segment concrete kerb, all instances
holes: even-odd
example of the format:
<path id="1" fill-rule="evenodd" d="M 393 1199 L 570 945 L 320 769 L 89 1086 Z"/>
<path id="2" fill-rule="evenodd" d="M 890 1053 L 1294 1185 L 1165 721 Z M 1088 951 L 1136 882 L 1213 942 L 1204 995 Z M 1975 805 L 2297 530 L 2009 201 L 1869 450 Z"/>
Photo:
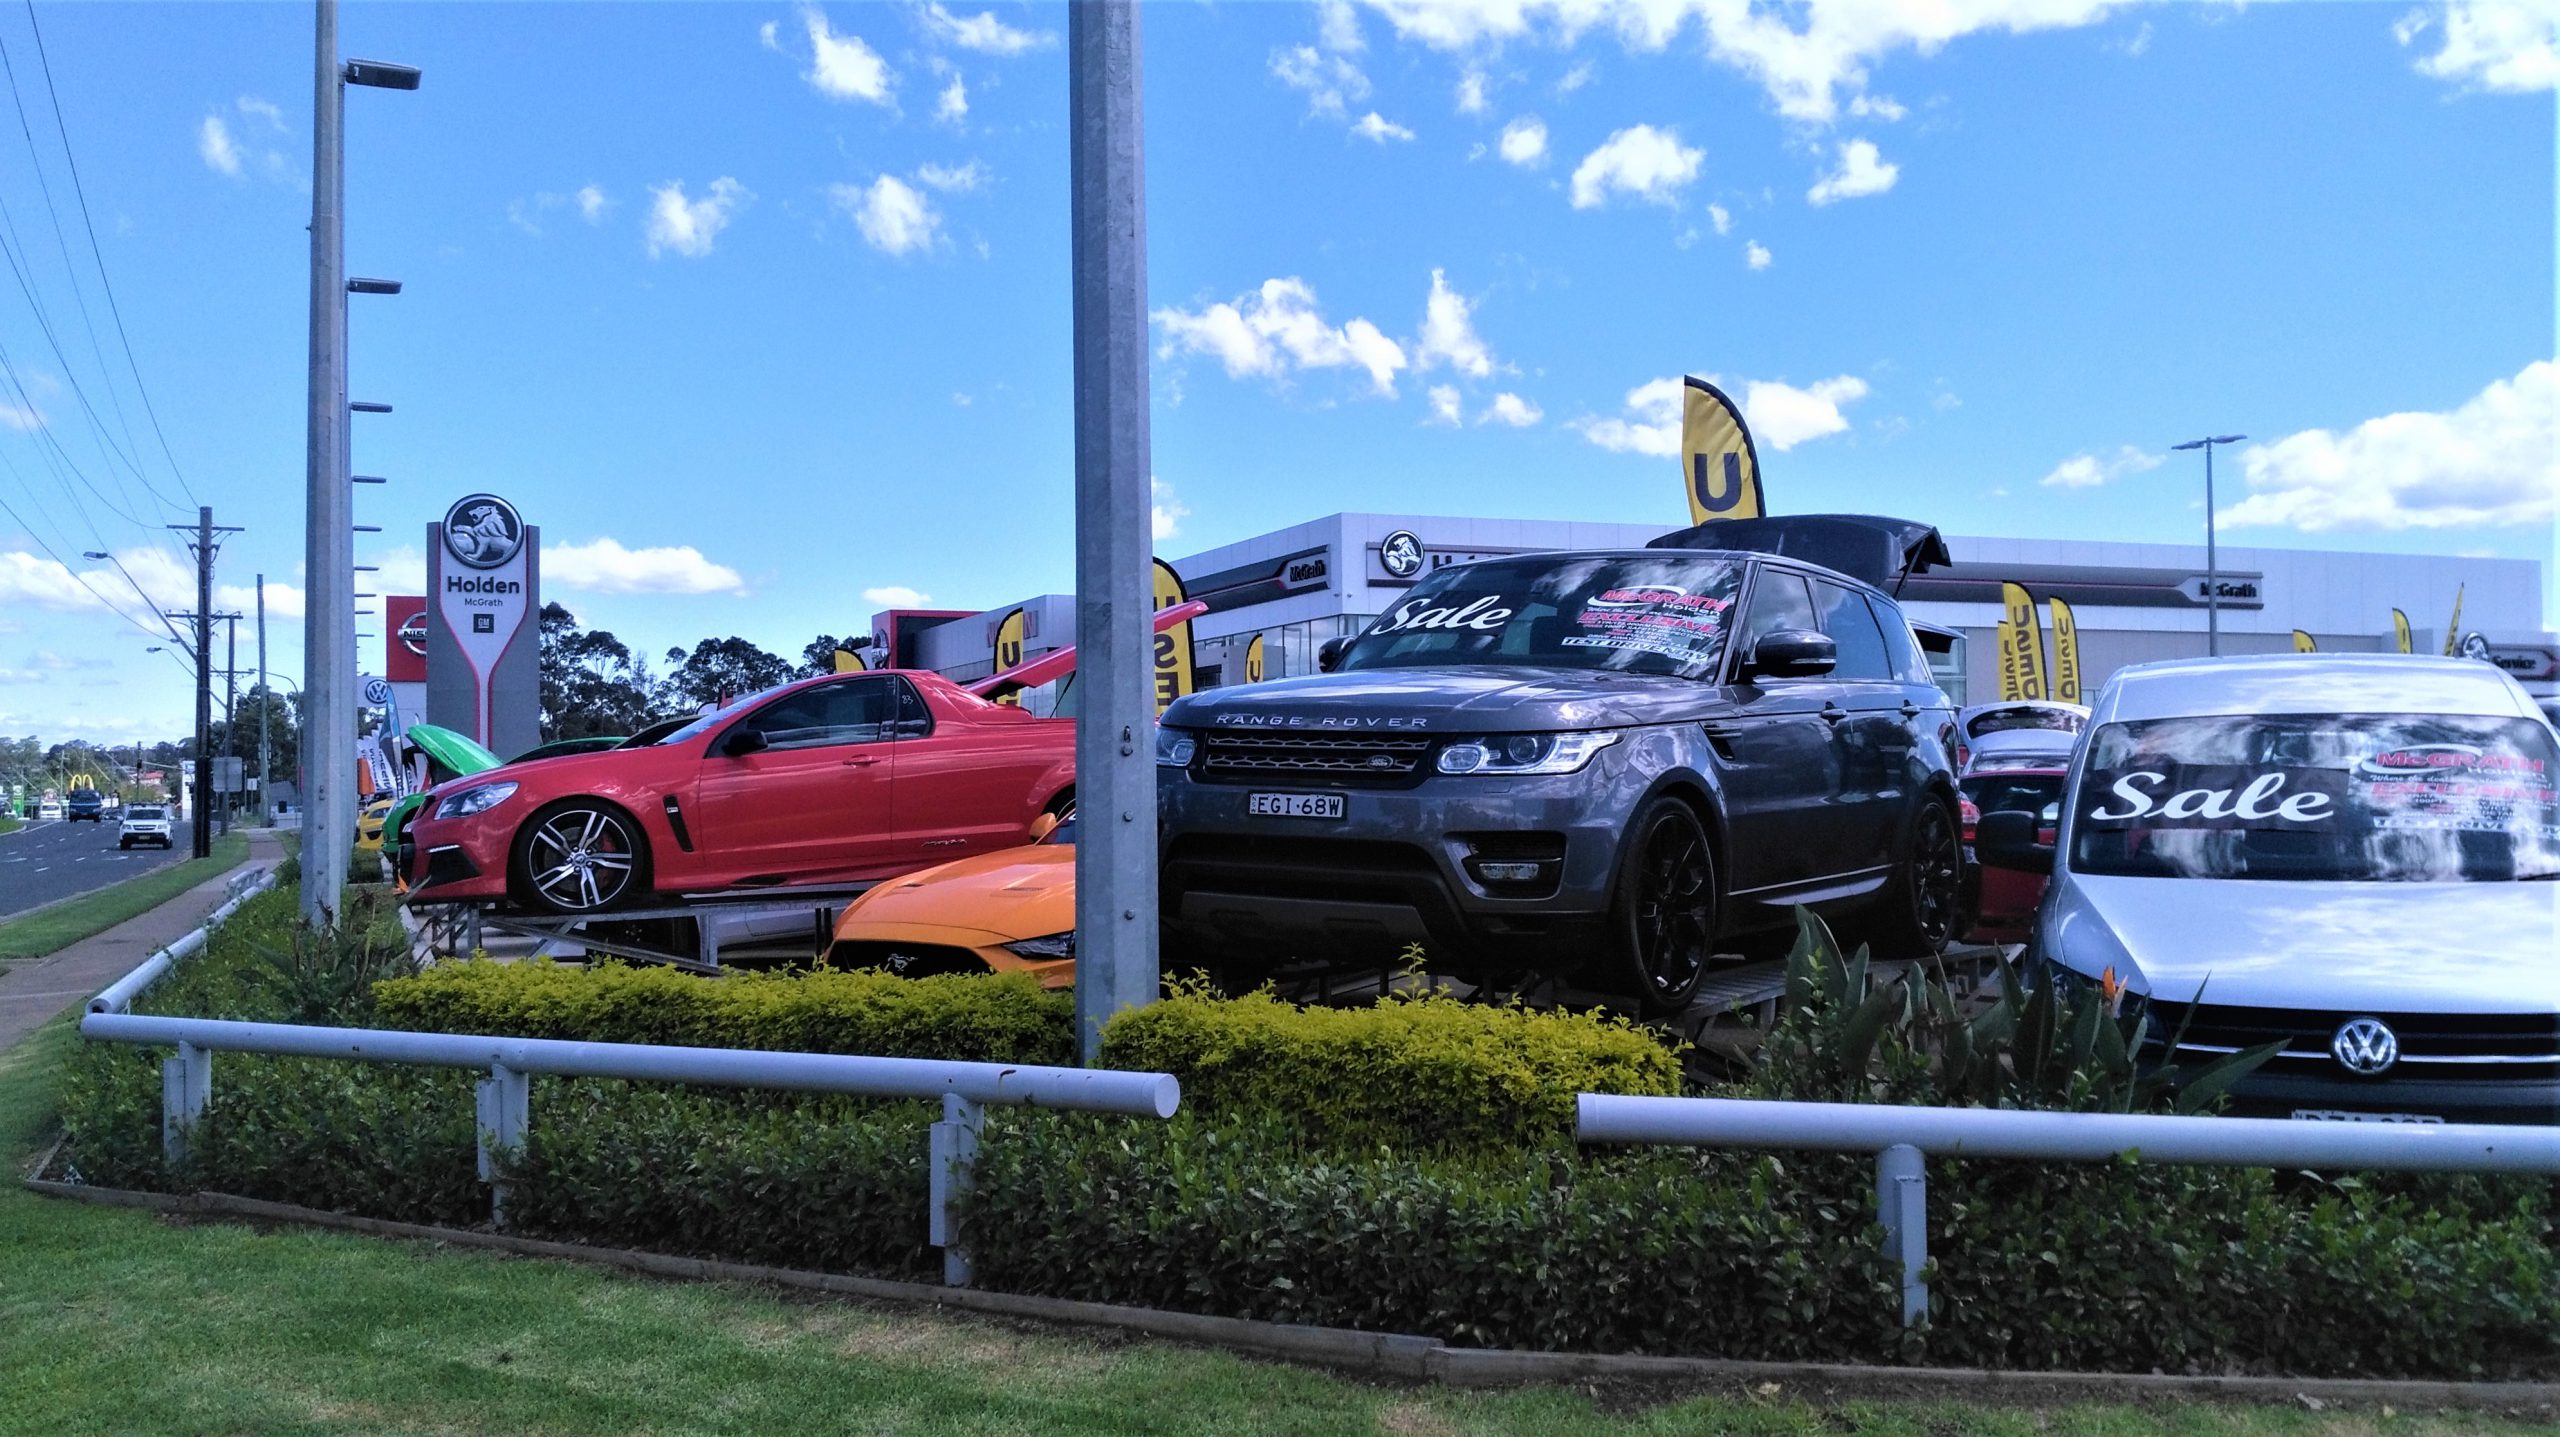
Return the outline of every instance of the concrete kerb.
<path id="1" fill-rule="evenodd" d="M 1266 1322 L 694 1258 L 373 1219 L 221 1194 L 162 1194 L 45 1180 L 40 1173 L 23 1184 L 39 1195 L 202 1218 L 297 1225 L 617 1268 L 653 1277 L 762 1285 L 1071 1327 L 1097 1328 L 1331 1368 L 1358 1375 L 1470 1388 L 1599 1383 L 1679 1391 L 1764 1391 L 1770 1383 L 1791 1397 L 1918 1398 L 2022 1405 L 2093 1401 L 2148 1403 L 2202 1399 L 2266 1404 L 2484 1410 L 2560 1420 L 2560 1382 L 2498 1382 L 2043 1372 L 1771 1362 L 1450 1347 L 1434 1338 Z"/>

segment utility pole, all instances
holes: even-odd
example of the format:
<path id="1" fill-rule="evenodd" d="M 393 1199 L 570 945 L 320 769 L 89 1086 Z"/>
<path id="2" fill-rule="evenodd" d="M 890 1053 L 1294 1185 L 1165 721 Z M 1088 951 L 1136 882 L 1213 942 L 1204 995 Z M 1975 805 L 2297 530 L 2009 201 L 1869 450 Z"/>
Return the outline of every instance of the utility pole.
<path id="1" fill-rule="evenodd" d="M 263 573 L 256 575 L 257 658 L 259 679 L 259 721 L 258 754 L 260 761 L 258 795 L 262 823 L 272 815 L 271 782 L 270 717 L 271 691 L 268 678 Z"/>
<path id="2" fill-rule="evenodd" d="M 2218 446 L 2241 442 L 2247 436 L 2234 434 L 2202 438 L 2170 446 L 2175 452 L 2203 448 L 2205 455 L 2205 494 L 2207 553 L 2206 594 L 2208 614 L 2208 656 L 2219 656 L 2219 581 L 2214 500 L 2213 451 Z"/>
<path id="3" fill-rule="evenodd" d="M 210 607 L 214 562 L 217 553 L 215 535 L 240 532 L 238 526 L 214 526 L 211 507 L 199 507 L 199 518 L 194 526 L 170 525 L 164 527 L 194 535 L 192 546 L 197 558 L 198 601 L 194 614 L 168 616 L 194 619 L 195 637 L 192 647 L 196 681 L 194 758 L 195 806 L 192 815 L 193 857 L 210 857 L 211 834 L 209 806 L 212 788 L 210 744 L 210 626 L 214 616 Z"/>
<path id="4" fill-rule="evenodd" d="M 238 710 L 236 690 L 237 626 L 240 615 L 235 612 L 222 615 L 226 622 L 225 712 L 225 756 L 236 758 L 240 755 L 237 730 Z M 226 793 L 221 831 L 226 834 L 238 801 L 236 789 Z"/>
<path id="5" fill-rule="evenodd" d="M 1136 0 L 1074 0 L 1068 11 L 1071 196 L 1071 262 L 1077 631 L 1080 707 L 1075 743 L 1080 823 L 1076 853 L 1078 970 L 1076 997 L 1080 1058 L 1098 1065 L 1102 1027 L 1115 1012 L 1154 1001 L 1159 982 L 1153 663 L 1148 367 L 1139 16 Z"/>

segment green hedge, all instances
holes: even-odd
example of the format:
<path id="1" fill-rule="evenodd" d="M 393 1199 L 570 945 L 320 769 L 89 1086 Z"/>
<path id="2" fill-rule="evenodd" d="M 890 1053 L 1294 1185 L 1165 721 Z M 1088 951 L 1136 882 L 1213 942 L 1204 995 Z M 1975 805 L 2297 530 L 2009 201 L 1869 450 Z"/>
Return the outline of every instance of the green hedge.
<path id="1" fill-rule="evenodd" d="M 1174 1073 L 1181 1081 L 1186 1112 L 1247 1120 L 1269 1118 L 1321 1148 L 1462 1149 L 1571 1141 L 1578 1092 L 1677 1094 L 1682 1074 L 1674 1052 L 1652 1033 L 1607 1015 L 1477 1005 L 1434 995 L 1397 997 L 1366 1008 L 1298 1008 L 1264 991 L 1229 1000 L 1193 988 L 1115 1016 L 1105 1030 L 1104 1061 L 1114 1068 Z"/>

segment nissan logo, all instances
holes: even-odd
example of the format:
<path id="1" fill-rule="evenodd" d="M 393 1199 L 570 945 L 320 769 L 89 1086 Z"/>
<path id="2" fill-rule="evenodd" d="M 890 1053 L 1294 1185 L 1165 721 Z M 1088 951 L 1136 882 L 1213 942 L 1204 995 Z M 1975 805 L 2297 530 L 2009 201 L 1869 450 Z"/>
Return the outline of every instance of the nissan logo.
<path id="1" fill-rule="evenodd" d="M 2334 1058 L 2350 1072 L 2365 1076 L 2378 1076 L 2390 1070 L 2400 1058 L 2396 1034 L 2388 1025 L 2375 1017 L 2358 1017 L 2349 1020 L 2337 1029 L 2329 1046 Z"/>
<path id="2" fill-rule="evenodd" d="M 425 610 L 421 609 L 405 619 L 396 633 L 400 643 L 411 653 L 422 656 L 427 652 L 427 619 Z"/>
<path id="3" fill-rule="evenodd" d="M 507 563 L 523 548 L 523 526 L 517 511 L 507 500 L 491 494 L 481 493 L 464 496 L 450 507 L 443 524 L 445 546 L 455 559 L 470 568 L 491 569 Z"/>

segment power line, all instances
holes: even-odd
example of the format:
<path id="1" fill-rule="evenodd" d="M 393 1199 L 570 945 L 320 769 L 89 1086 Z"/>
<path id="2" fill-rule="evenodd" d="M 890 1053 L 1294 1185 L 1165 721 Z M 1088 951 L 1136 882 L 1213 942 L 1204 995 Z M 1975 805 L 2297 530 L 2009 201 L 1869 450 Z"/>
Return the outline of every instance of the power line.
<path id="1" fill-rule="evenodd" d="M 50 68 L 49 61 L 32 0 L 25 2 L 66 163 L 93 258 L 119 340 L 151 428 L 175 479 L 190 503 L 198 503 L 178 464 L 153 406 L 134 355 L 98 242 Z"/>
<path id="2" fill-rule="evenodd" d="M 89 582 L 85 576 L 68 564 L 4 497 L 0 497 L 0 512 L 5 512 L 25 531 L 41 550 L 96 599 L 104 607 L 147 636 L 155 638 L 165 637 L 118 606 Z"/>

